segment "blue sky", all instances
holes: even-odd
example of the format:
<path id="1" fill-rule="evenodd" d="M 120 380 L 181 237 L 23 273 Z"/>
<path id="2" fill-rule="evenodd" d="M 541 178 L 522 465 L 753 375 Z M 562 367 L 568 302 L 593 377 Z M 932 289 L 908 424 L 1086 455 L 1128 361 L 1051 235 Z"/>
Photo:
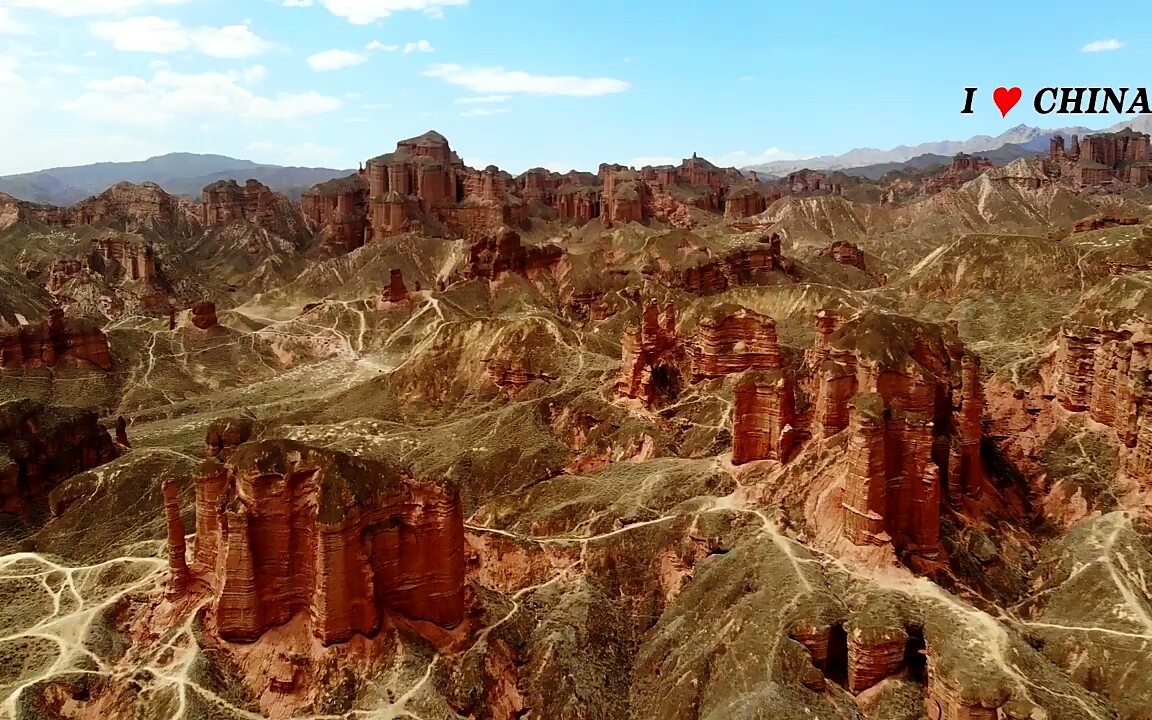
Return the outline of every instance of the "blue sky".
<path id="1" fill-rule="evenodd" d="M 1145 71 L 1152 63 L 1152 10 L 1132 5 L 1122 13 L 1090 13 L 1080 3 L 928 2 L 829 0 L 823 2 L 556 0 L 0 0 L 0 175 L 68 164 L 141 159 L 169 151 L 213 152 L 265 162 L 346 167 L 392 148 L 396 140 L 434 128 L 445 134 L 467 163 L 479 167 L 492 163 L 516 173 L 531 167 L 594 169 L 601 162 L 641 163 L 699 153 L 718 163 L 735 164 L 995 134 L 1021 123 L 1052 127 L 1113 125 L 1120 117 L 1036 115 L 1030 108 L 1033 92 L 1046 85 L 1152 86 Z M 1025 99 L 1004 119 L 992 105 L 991 91 L 999 85 L 1021 85 Z M 960 115 L 965 85 L 981 87 L 974 115 Z"/>

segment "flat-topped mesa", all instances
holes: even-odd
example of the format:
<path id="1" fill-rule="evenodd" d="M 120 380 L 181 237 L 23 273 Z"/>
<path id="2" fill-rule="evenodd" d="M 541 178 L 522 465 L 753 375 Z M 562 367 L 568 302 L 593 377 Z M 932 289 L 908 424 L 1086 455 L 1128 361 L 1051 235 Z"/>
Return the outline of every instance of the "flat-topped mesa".
<path id="1" fill-rule="evenodd" d="M 369 223 L 373 237 L 384 237 L 404 230 L 410 213 L 429 213 L 464 200 L 466 171 L 463 162 L 450 147 L 445 137 L 434 131 L 430 131 L 422 135 L 398 142 L 395 151 L 370 159 L 362 171 L 368 182 Z"/>
<path id="2" fill-rule="evenodd" d="M 855 267 L 866 271 L 865 259 L 863 250 L 851 242 L 841 240 L 837 240 L 825 248 L 820 251 L 819 256 L 824 257 L 828 257 L 838 263 Z"/>
<path id="3" fill-rule="evenodd" d="M 1142 426 L 1148 423 L 1152 407 L 1152 336 L 1145 331 L 1134 333 L 1131 329 L 1085 328 L 1069 327 L 1062 330 L 1057 355 L 1057 398 L 1064 408 L 1073 412 L 1087 412 L 1095 421 L 1113 428 L 1123 443 L 1130 448 L 1136 447 Z"/>
<path id="4" fill-rule="evenodd" d="M 701 320 L 697 335 L 690 347 L 692 382 L 696 383 L 704 379 L 716 378 L 749 370 L 774 370 L 782 367 L 775 320 L 735 304 L 725 303 L 714 308 Z"/>
<path id="5" fill-rule="evenodd" d="M 897 315 L 867 313 L 847 321 L 828 338 L 828 357 L 816 368 L 817 384 L 813 424 L 826 437 L 848 429 L 850 470 L 844 498 L 845 532 L 857 544 L 883 542 L 884 532 L 896 547 L 931 556 L 938 550 L 940 505 L 945 490 L 954 504 L 981 492 L 985 475 L 979 450 L 983 409 L 978 357 L 964 349 L 954 326 L 932 324 Z"/>
<path id="6" fill-rule="evenodd" d="M 198 219 L 191 213 L 191 205 L 167 193 L 158 184 L 147 182 L 138 185 L 122 181 L 98 195 L 88 198 L 58 214 L 58 223 L 66 227 L 73 227 L 81 225 L 103 225 L 131 232 L 152 230 L 166 237 L 190 235 L 198 229 Z M 44 218 L 52 225 L 51 218 Z"/>
<path id="7" fill-rule="evenodd" d="M 193 326 L 201 330 L 207 330 L 218 326 L 218 319 L 215 304 L 210 301 L 200 301 L 193 305 L 191 311 L 191 321 Z"/>
<path id="8" fill-rule="evenodd" d="M 53 307 L 46 321 L 0 330 L 0 369 L 55 367 L 61 363 L 91 364 L 103 370 L 112 370 L 112 362 L 107 338 L 96 324 L 82 318 L 66 318 L 63 309 Z"/>
<path id="9" fill-rule="evenodd" d="M 726 199 L 724 209 L 724 215 L 726 219 L 741 219 L 756 216 L 765 211 L 772 198 L 758 190 L 755 184 L 738 187 L 729 192 Z"/>
<path id="10" fill-rule="evenodd" d="M 681 344 L 676 333 L 676 317 L 675 306 L 669 302 L 662 314 L 655 304 L 648 304 L 645 308 L 639 323 L 626 330 L 623 340 L 621 377 L 617 389 L 620 396 L 640 399 L 648 408 L 661 399 L 675 397 L 681 386 L 683 366 L 686 360 Z"/>
<path id="11" fill-rule="evenodd" d="M 356 634 L 373 634 L 389 612 L 452 629 L 464 618 L 464 527 L 458 489 L 443 483 L 414 478 L 401 466 L 282 439 L 245 443 L 224 462 L 206 460 L 196 480 L 197 540 L 191 575 L 212 591 L 212 618 L 220 638 L 249 642 L 307 610 L 314 635 L 325 645 L 346 641 Z"/>
<path id="12" fill-rule="evenodd" d="M 818 171 L 804 169 L 792 173 L 787 176 L 784 183 L 788 191 L 792 194 L 826 194 L 843 195 L 842 174 L 835 178 L 831 178 L 825 173 Z"/>
<path id="13" fill-rule="evenodd" d="M 682 270 L 675 270 L 673 276 L 666 279 L 666 284 L 679 288 L 696 295 L 705 296 L 722 292 L 732 287 L 762 285 L 780 281 L 776 273 L 791 275 L 794 271 L 794 265 L 791 260 L 782 256 L 780 236 L 774 233 L 761 237 L 756 246 L 733 250 L 721 258 L 704 261 Z"/>
<path id="14" fill-rule="evenodd" d="M 745 374 L 738 382 L 734 391 L 732 464 L 737 465 L 756 460 L 787 461 L 794 443 L 795 401 L 795 381 L 791 370 L 753 370 Z"/>
<path id="15" fill-rule="evenodd" d="M 527 274 L 532 271 L 551 268 L 560 261 L 564 254 L 562 246 L 550 243 L 526 246 L 521 243 L 520 234 L 504 226 L 494 233 L 469 242 L 469 262 L 463 273 L 465 279 L 482 278 L 494 280 L 507 273 Z"/>
<path id="16" fill-rule="evenodd" d="M 111 461 L 119 454 L 111 436 L 100 422 L 96 413 L 75 408 L 47 405 L 31 400 L 24 399 L 0 403 L 0 513 L 28 514 L 37 502 L 46 502 L 50 491 L 59 483 L 72 476 Z"/>
<path id="17" fill-rule="evenodd" d="M 363 174 L 358 173 L 344 178 L 335 179 L 316 185 L 301 195 L 301 210 L 309 225 L 320 232 L 324 244 L 330 248 L 340 248 L 350 251 L 362 246 L 370 237 L 368 201 L 368 183 Z"/>

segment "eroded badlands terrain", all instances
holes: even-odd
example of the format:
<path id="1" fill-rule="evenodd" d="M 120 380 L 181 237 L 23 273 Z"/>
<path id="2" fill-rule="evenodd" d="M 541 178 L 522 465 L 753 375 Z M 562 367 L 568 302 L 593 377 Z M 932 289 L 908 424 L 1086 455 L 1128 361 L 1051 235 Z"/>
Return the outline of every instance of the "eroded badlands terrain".
<path id="1" fill-rule="evenodd" d="M 1048 158 L 1002 166 L 960 155 L 946 168 L 887 176 L 878 182 L 805 171 L 782 179 L 747 177 L 694 156 L 674 167 L 512 175 L 467 167 L 442 136 L 429 132 L 367 162 L 359 174 L 313 188 L 298 206 L 254 181 L 214 183 L 197 203 L 149 186 L 118 185 L 69 209 L 0 198 L 0 709 L 6 718 L 275 719 L 620 719 L 1135 720 L 1152 718 L 1152 196 L 1147 189 L 1148 136 L 1126 133 L 1055 143 Z"/>

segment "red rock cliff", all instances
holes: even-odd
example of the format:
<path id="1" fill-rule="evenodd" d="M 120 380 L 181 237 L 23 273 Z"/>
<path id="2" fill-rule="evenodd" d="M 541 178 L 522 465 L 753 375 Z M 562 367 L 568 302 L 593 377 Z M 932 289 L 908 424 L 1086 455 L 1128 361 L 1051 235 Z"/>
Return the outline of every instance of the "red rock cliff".
<path id="1" fill-rule="evenodd" d="M 1152 337 L 1141 329 L 1076 328 L 1071 326 L 1061 333 L 1057 355 L 1057 398 L 1068 411 L 1087 412 L 1095 421 L 1113 428 L 1127 447 L 1136 447 L 1141 426 L 1147 422 L 1152 406 Z"/>
<path id="2" fill-rule="evenodd" d="M 237 641 L 251 640 L 307 610 L 314 634 L 324 645 L 345 641 L 356 633 L 372 634 L 388 611 L 451 628 L 464 618 L 464 550 L 463 517 L 457 490 L 435 482 L 415 479 L 398 466 L 284 440 L 250 442 L 237 449 L 225 463 L 207 460 L 196 480 L 197 546 L 191 574 L 211 588 L 213 620 L 220 637 Z"/>
<path id="3" fill-rule="evenodd" d="M 0 403 L 0 512 L 24 514 L 30 511 L 34 503 L 46 500 L 50 491 L 63 480 L 115 459 L 118 453 L 109 432 L 98 422 L 96 413 L 75 408 L 46 405 L 30 400 L 18 400 Z"/>
<path id="4" fill-rule="evenodd" d="M 762 370 L 779 370 L 781 363 L 775 320 L 734 304 L 723 304 L 714 308 L 701 320 L 697 336 L 689 350 L 692 361 L 692 382 L 738 373 L 751 369 Z"/>
<path id="5" fill-rule="evenodd" d="M 786 370 L 774 370 L 766 372 L 756 371 L 749 372 L 736 384 L 733 414 L 733 447 L 732 462 L 735 466 L 750 461 L 767 459 L 782 462 L 787 460 L 794 443 L 795 385 L 792 373 Z"/>
<path id="6" fill-rule="evenodd" d="M 235 180 L 222 180 L 205 187 L 202 192 L 201 221 L 207 227 L 218 226 L 222 227 L 237 222 L 249 223 L 289 240 L 301 240 L 307 231 L 298 211 L 287 197 L 272 190 L 255 179 L 249 179 L 242 188 Z"/>
<path id="7" fill-rule="evenodd" d="M 955 501 L 980 492 L 985 476 L 979 452 L 983 407 L 978 358 L 964 349 L 953 327 L 925 323 L 901 316 L 869 313 L 846 322 L 828 338 L 828 356 L 816 370 L 816 393 L 813 424 L 826 436 L 848 429 L 850 470 L 844 499 L 845 531 L 854 542 L 874 542 L 885 533 L 897 547 L 932 556 L 938 548 L 940 505 L 945 490 Z"/>
<path id="8" fill-rule="evenodd" d="M 676 318 L 674 305 L 668 303 L 662 315 L 656 305 L 647 305 L 638 324 L 628 329 L 623 339 L 623 352 L 621 376 L 618 386 L 618 392 L 621 396 L 641 399 L 647 407 L 662 398 L 673 397 L 677 394 L 682 383 L 682 374 L 686 359 L 676 333 Z"/>
<path id="9" fill-rule="evenodd" d="M 7 369 L 36 367 L 41 366 L 53 367 L 62 362 L 68 361 L 92 364 L 104 370 L 112 370 L 112 362 L 107 338 L 95 324 L 79 318 L 66 318 L 62 309 L 56 308 L 51 311 L 47 320 L 33 324 L 0 330 L 0 368 Z"/>

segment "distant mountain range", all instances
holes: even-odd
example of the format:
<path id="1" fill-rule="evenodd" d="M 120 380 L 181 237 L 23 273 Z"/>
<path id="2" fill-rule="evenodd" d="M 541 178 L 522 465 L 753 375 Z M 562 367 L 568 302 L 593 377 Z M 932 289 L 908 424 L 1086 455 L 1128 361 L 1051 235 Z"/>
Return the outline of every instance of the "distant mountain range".
<path id="1" fill-rule="evenodd" d="M 346 176 L 356 171 L 349 169 L 290 167 L 265 164 L 219 155 L 184 153 L 172 153 L 135 162 L 110 162 L 81 166 L 54 168 L 28 173 L 0 177 L 0 191 L 22 200 L 66 206 L 101 192 L 119 182 L 154 182 L 172 194 L 199 199 L 203 187 L 221 179 L 236 179 L 242 184 L 246 179 L 253 178 L 295 199 L 311 186 L 338 177 Z"/>
<path id="2" fill-rule="evenodd" d="M 895 164 L 901 164 L 924 155 L 941 156 L 949 159 L 957 153 L 963 152 L 989 156 L 990 152 L 1009 145 L 1015 145 L 1034 153 L 1047 152 L 1049 139 L 1056 135 L 1070 136 L 1115 131 L 1128 127 L 1152 134 L 1152 117 L 1142 115 L 1121 122 L 1102 130 L 1079 126 L 1054 129 L 1043 129 L 1025 125 L 1018 125 L 997 136 L 978 135 L 963 141 L 944 141 L 923 143 L 915 146 L 900 146 L 887 150 L 868 148 L 857 148 L 840 155 L 828 155 L 796 160 L 778 161 L 742 168 L 773 176 L 777 176 L 803 169 L 820 170 L 844 170 L 893 164 L 890 169 L 899 169 Z"/>
<path id="3" fill-rule="evenodd" d="M 843 169 L 838 171 L 847 175 L 867 178 L 871 180 L 878 180 L 889 172 L 906 170 L 913 168 L 920 170 L 951 164 L 953 155 L 943 155 L 926 153 L 902 162 L 890 162 Z M 1007 144 L 993 150 L 979 152 L 980 156 L 988 159 L 998 166 L 1004 166 L 1020 158 L 1029 158 L 1047 154 L 1048 149 L 1045 141 L 1043 151 L 1034 149 L 1033 143 L 1023 144 Z"/>

